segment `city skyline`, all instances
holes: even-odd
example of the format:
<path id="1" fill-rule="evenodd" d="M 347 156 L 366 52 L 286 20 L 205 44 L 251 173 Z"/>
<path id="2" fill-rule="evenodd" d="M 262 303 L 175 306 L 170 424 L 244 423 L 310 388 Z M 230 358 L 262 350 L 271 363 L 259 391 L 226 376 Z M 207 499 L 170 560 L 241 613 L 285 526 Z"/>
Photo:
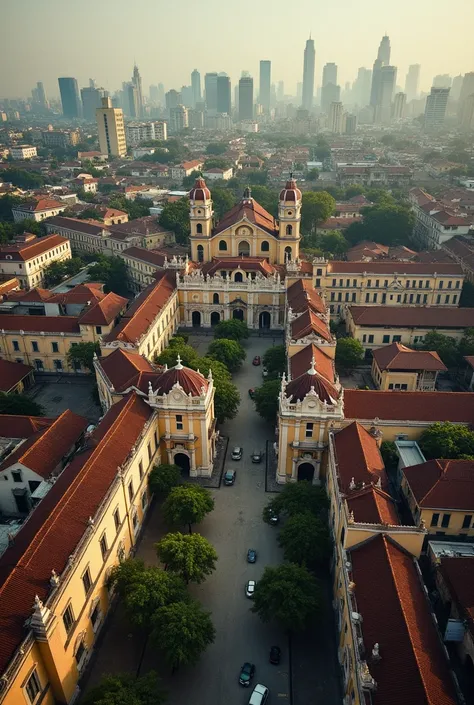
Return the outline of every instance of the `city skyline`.
<path id="1" fill-rule="evenodd" d="M 158 43 L 152 35 L 163 22 L 163 8 L 148 0 L 138 0 L 132 9 L 122 0 L 114 2 L 114 16 L 110 17 L 108 3 L 99 4 L 86 0 L 79 7 L 67 8 L 68 29 L 62 33 L 56 31 L 67 11 L 58 0 L 49 0 L 47 7 L 40 7 L 31 0 L 5 0 L 3 15 L 7 25 L 20 22 L 26 11 L 29 18 L 17 70 L 3 73 L 0 79 L 0 97 L 11 98 L 27 97 L 38 81 L 43 82 L 47 96 L 54 98 L 59 96 L 57 82 L 59 75 L 76 77 L 80 89 L 87 86 L 89 77 L 94 75 L 99 85 L 110 91 L 117 90 L 130 74 L 130 68 L 136 61 L 145 86 L 164 82 L 167 90 L 189 84 L 191 71 L 197 67 L 201 74 L 226 71 L 235 87 L 243 69 L 248 69 L 254 80 L 258 80 L 260 59 L 272 61 L 272 82 L 284 81 L 287 94 L 296 94 L 296 84 L 302 80 L 302 53 L 311 29 L 315 47 L 315 92 L 325 63 L 334 62 L 339 66 L 339 85 L 354 81 L 359 67 L 371 68 L 382 35 L 389 34 L 392 50 L 391 64 L 398 67 L 398 78 L 402 85 L 409 65 L 421 64 L 420 91 L 429 92 L 433 76 L 447 72 L 452 76 L 471 71 L 473 67 L 468 35 L 469 13 L 474 18 L 474 8 L 466 9 L 463 0 L 454 0 L 448 8 L 434 7 L 426 0 L 421 0 L 414 6 L 406 0 L 399 2 L 396 15 L 380 8 L 373 0 L 364 0 L 355 8 L 346 0 L 341 0 L 337 9 L 319 8 L 317 14 L 310 0 L 299 0 L 297 8 L 301 13 L 301 24 L 285 40 L 286 52 L 275 52 L 274 35 L 282 32 L 279 22 L 285 5 L 279 0 L 272 3 L 263 1 L 254 11 L 267 28 L 263 35 L 258 21 L 251 23 L 244 50 L 238 36 L 223 39 L 219 60 L 214 59 L 220 48 L 218 35 L 212 43 L 204 43 L 194 57 L 184 50 L 212 15 L 216 25 L 228 23 L 228 11 L 215 0 L 209 0 L 206 13 L 198 13 L 187 0 L 182 3 L 190 21 L 182 22 L 183 8 L 166 7 L 166 22 L 178 22 L 180 27 L 179 40 L 171 33 L 165 33 Z M 90 47 L 84 53 L 84 36 L 80 27 L 85 17 L 113 31 L 114 35 L 125 26 L 131 31 L 126 51 L 106 53 Z M 0 51 L 5 66 L 14 55 L 14 33 L 7 33 Z M 333 25 L 343 12 L 346 21 L 338 28 L 338 43 L 336 49 L 330 32 L 324 30 L 325 21 Z M 354 43 L 354 30 L 369 11 L 371 19 L 370 30 L 364 26 L 359 44 Z M 44 42 L 54 44 L 55 52 L 37 52 L 38 32 Z M 457 8 L 466 21 L 453 31 Z M 147 22 L 143 24 L 140 9 L 147 15 Z M 437 38 L 443 47 L 442 52 L 436 50 Z M 252 42 L 252 32 L 258 33 L 258 41 Z M 425 30 L 419 33 L 420 22 Z M 453 32 L 446 31 L 452 25 Z"/>

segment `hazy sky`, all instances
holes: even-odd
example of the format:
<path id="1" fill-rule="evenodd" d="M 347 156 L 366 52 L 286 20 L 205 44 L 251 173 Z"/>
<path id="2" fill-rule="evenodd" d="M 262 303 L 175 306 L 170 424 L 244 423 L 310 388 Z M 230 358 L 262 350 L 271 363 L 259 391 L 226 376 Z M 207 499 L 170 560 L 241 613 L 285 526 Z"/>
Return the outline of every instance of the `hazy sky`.
<path id="1" fill-rule="evenodd" d="M 310 31 L 315 41 L 316 55 L 316 86 L 320 83 L 323 64 L 334 60 L 339 66 L 339 84 L 353 80 L 360 66 L 371 67 L 382 35 L 386 32 L 391 36 L 392 63 L 398 67 L 397 83 L 403 86 L 408 64 L 421 63 L 421 87 L 428 91 L 433 75 L 440 73 L 458 74 L 474 70 L 472 31 L 474 24 L 474 0 L 398 0 L 391 2 L 380 0 L 334 0 L 330 3 L 314 0 L 258 0 L 231 3 L 227 0 L 30 0 L 0 0 L 2 23 L 0 47 L 0 97 L 28 96 L 36 81 L 43 80 L 48 96 L 58 96 L 57 76 L 75 76 L 81 87 L 87 85 L 89 76 L 111 91 L 130 79 L 135 59 L 141 71 L 145 93 L 151 83 L 163 82 L 166 90 L 189 84 L 191 72 L 196 66 L 203 76 L 207 71 L 226 71 L 234 84 L 243 70 L 248 70 L 258 83 L 258 61 L 263 58 L 272 60 L 272 82 L 285 81 L 285 93 L 295 93 L 297 82 L 302 80 L 303 50 Z"/>

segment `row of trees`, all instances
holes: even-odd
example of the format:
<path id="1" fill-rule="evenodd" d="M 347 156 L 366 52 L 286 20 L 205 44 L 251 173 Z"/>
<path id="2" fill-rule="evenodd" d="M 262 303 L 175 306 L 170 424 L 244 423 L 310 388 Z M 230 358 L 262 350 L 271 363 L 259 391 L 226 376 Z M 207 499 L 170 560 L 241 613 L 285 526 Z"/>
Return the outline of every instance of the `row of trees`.
<path id="1" fill-rule="evenodd" d="M 255 390 L 254 397 L 254 401 L 257 413 L 263 418 L 270 423 L 275 423 L 278 410 L 278 399 L 281 386 L 280 378 L 287 368 L 287 358 L 285 345 L 278 345 L 268 349 L 265 353 L 262 360 L 264 369 L 267 371 L 267 376 L 262 385 Z"/>
<path id="2" fill-rule="evenodd" d="M 463 364 L 463 357 L 474 355 L 474 328 L 469 328 L 464 331 L 462 338 L 458 340 L 434 331 L 427 333 L 422 344 L 416 347 L 419 349 L 437 352 L 444 363 L 449 368 L 456 368 Z"/>

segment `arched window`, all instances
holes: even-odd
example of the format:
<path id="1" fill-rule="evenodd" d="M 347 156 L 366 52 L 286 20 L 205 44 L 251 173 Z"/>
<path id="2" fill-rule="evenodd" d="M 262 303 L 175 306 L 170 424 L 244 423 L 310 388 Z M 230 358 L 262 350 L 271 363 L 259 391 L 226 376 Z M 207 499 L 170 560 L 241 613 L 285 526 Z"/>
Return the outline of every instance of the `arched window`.
<path id="1" fill-rule="evenodd" d="M 292 254 L 292 248 L 288 246 L 288 247 L 285 248 L 285 260 L 291 260 Z"/>
<path id="2" fill-rule="evenodd" d="M 239 256 L 243 256 L 247 257 L 250 256 L 250 246 L 248 242 L 246 241 L 241 241 L 238 246 L 238 252 Z"/>
<path id="3" fill-rule="evenodd" d="M 227 242 L 223 240 L 222 240 L 220 241 L 219 242 L 219 250 L 226 251 L 227 251 Z"/>
<path id="4" fill-rule="evenodd" d="M 213 304 L 219 304 L 219 295 L 218 293 L 214 293 L 213 296 Z"/>
<path id="5" fill-rule="evenodd" d="M 288 235 L 292 235 L 293 231 L 293 228 L 291 224 L 288 224 L 286 227 L 286 234 Z"/>
<path id="6" fill-rule="evenodd" d="M 198 262 L 203 262 L 204 258 L 204 249 L 202 245 L 198 245 L 197 250 Z"/>
<path id="7" fill-rule="evenodd" d="M 236 282 L 243 282 L 243 276 L 241 272 L 237 272 L 235 275 L 234 280 Z"/>
<path id="8" fill-rule="evenodd" d="M 267 241 L 263 241 L 261 244 L 261 251 L 264 252 L 268 252 L 269 250 L 269 242 Z"/>
<path id="9" fill-rule="evenodd" d="M 202 234 L 202 224 L 200 223 L 198 223 L 196 227 L 196 230 L 197 234 Z"/>

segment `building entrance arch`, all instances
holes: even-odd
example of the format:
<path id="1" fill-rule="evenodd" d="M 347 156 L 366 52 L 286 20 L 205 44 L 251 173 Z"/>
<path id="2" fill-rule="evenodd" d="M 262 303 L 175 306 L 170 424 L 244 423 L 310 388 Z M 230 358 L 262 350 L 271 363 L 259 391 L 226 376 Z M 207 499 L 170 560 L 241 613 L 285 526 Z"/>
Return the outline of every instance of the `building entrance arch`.
<path id="1" fill-rule="evenodd" d="M 193 311 L 192 314 L 192 326 L 195 327 L 200 327 L 201 325 L 201 313 L 198 311 Z"/>
<path id="2" fill-rule="evenodd" d="M 215 311 L 211 313 L 210 320 L 211 326 L 215 326 L 215 325 L 219 324 L 220 320 L 220 313 Z"/>
<path id="3" fill-rule="evenodd" d="M 242 309 L 234 309 L 233 312 L 232 317 L 237 320 L 244 321 L 244 313 Z"/>
<path id="4" fill-rule="evenodd" d="M 297 472 L 297 481 L 307 481 L 312 483 L 314 478 L 315 468 L 313 464 L 308 462 L 305 462 L 298 465 Z"/>
<path id="5" fill-rule="evenodd" d="M 262 329 L 269 329 L 271 325 L 271 316 L 269 312 L 267 311 L 262 311 L 259 316 L 259 328 Z"/>
<path id="6" fill-rule="evenodd" d="M 189 478 L 190 472 L 190 460 L 189 456 L 184 453 L 178 453 L 174 455 L 174 464 L 178 466 L 181 470 L 182 475 Z"/>

